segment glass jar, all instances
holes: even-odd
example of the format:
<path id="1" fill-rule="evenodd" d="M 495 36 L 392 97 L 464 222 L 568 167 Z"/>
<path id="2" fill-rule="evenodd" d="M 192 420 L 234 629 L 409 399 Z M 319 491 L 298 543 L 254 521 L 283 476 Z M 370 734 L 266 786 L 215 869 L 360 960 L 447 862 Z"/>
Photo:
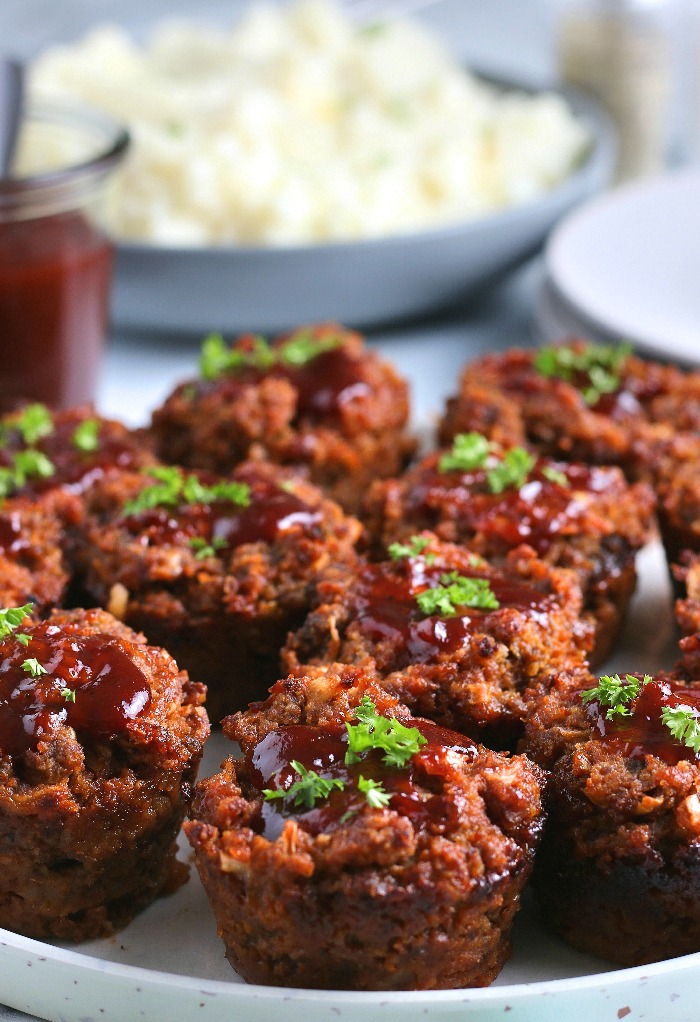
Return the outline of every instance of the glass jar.
<path id="1" fill-rule="evenodd" d="M 592 93 L 609 112 L 617 129 L 619 145 L 617 181 L 648 176 L 658 172 L 668 163 L 679 143 L 678 99 L 682 26 L 685 6 L 684 0 L 561 0 L 558 6 L 557 54 L 560 76 L 563 81 Z"/>
<path id="2" fill-rule="evenodd" d="M 80 107 L 48 105 L 31 107 L 24 118 L 13 175 L 0 180 L 0 410 L 8 410 L 27 400 L 40 401 L 59 409 L 93 401 L 107 329 L 113 249 L 100 224 L 107 182 L 128 149 L 128 134 L 120 125 L 100 113 Z"/>

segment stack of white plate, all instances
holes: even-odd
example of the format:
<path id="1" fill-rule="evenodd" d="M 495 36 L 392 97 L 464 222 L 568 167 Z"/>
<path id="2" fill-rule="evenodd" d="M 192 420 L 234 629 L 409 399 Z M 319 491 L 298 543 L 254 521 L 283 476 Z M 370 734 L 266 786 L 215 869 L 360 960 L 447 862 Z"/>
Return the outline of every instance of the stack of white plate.
<path id="1" fill-rule="evenodd" d="M 582 335 L 595 340 L 631 342 L 641 352 L 686 363 L 700 363 L 700 168 L 696 167 L 618 188 L 584 204 L 560 222 L 551 235 L 545 250 L 546 275 L 537 297 L 535 317 L 542 340 L 553 341 Z"/>

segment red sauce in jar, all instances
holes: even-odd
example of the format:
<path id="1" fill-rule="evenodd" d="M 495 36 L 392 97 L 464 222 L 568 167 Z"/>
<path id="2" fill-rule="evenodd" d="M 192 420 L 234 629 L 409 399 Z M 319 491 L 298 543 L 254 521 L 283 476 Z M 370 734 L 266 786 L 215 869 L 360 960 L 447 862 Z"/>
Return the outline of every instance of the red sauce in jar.
<path id="1" fill-rule="evenodd" d="M 0 380 L 0 409 L 9 410 L 21 399 L 32 399 L 63 408 L 91 401 L 94 397 L 107 320 L 112 258 L 111 246 L 80 212 L 74 211 L 37 218 L 0 223 L 0 333 L 4 339 Z"/>
<path id="2" fill-rule="evenodd" d="M 157 508 L 125 516 L 122 521 L 126 529 L 146 546 L 186 544 L 196 538 L 214 546 L 215 553 L 227 552 L 242 544 L 260 542 L 272 544 L 286 531 L 299 528 L 307 535 L 321 535 L 319 527 L 323 514 L 321 508 L 313 508 L 294 494 L 280 488 L 271 481 L 248 473 L 240 474 L 238 481 L 246 481 L 250 487 L 250 504 L 241 507 L 230 501 L 215 501 L 209 504 L 196 503 L 175 508 Z M 215 480 L 204 473 L 196 473 L 201 481 L 208 485 Z"/>
<path id="3" fill-rule="evenodd" d="M 7 637 L 0 647 L 0 752 L 15 756 L 34 749 L 65 724 L 80 732 L 98 736 L 115 735 L 126 730 L 129 724 L 150 706 L 151 690 L 145 674 L 137 667 L 120 641 L 105 634 L 79 634 L 73 629 L 43 623 L 19 630 L 32 637 L 26 647 L 14 636 Z M 36 677 L 22 668 L 23 661 L 35 658 L 47 672 Z"/>
<path id="4" fill-rule="evenodd" d="M 467 541 L 478 533 L 492 549 L 507 550 L 523 543 L 529 544 L 542 556 L 560 536 L 575 535 L 580 531 L 579 523 L 588 513 L 591 494 L 619 487 L 619 474 L 612 468 L 538 460 L 523 486 L 507 488 L 498 495 L 489 491 L 486 469 L 440 472 L 438 466 L 440 454 L 425 458 L 421 468 L 410 475 L 404 505 L 404 518 L 420 529 L 434 529 L 443 521 L 454 522 L 460 541 Z M 547 477 L 543 471 L 547 466 L 561 473 L 568 482 L 566 486 Z"/>
<path id="5" fill-rule="evenodd" d="M 449 777 L 456 768 L 449 758 L 456 753 L 473 761 L 477 754 L 476 744 L 463 736 L 422 719 L 410 719 L 405 725 L 416 727 L 427 741 L 403 768 L 386 767 L 381 750 L 369 750 L 358 763 L 346 765 L 347 733 L 344 727 L 323 727 L 307 725 L 288 725 L 268 734 L 246 758 L 246 766 L 253 784 L 261 790 L 266 788 L 287 789 L 299 778 L 291 765 L 292 759 L 323 777 L 343 781 L 344 790 L 333 789 L 328 798 L 318 801 L 313 808 L 295 807 L 291 798 L 264 801 L 260 810 L 259 831 L 269 840 L 275 840 L 281 832 L 286 819 L 293 818 L 304 830 L 315 835 L 333 830 L 367 805 L 365 795 L 357 789 L 358 776 L 377 781 L 391 796 L 388 808 L 410 819 L 415 828 L 437 834 L 448 832 L 456 823 L 457 811 L 454 801 L 442 794 L 440 781 Z"/>
<path id="6" fill-rule="evenodd" d="M 442 576 L 451 570 L 435 564 L 428 565 L 421 556 L 392 563 L 371 564 L 364 567 L 352 594 L 355 628 L 370 641 L 377 644 L 389 641 L 393 647 L 394 659 L 390 665 L 391 669 L 398 669 L 410 663 L 425 663 L 465 646 L 475 629 L 488 630 L 490 617 L 508 607 L 540 617 L 544 624 L 552 599 L 533 586 L 502 576 L 472 569 L 458 572 L 464 577 L 486 579 L 499 605 L 497 610 L 486 608 L 456 608 L 455 616 L 427 615 L 419 608 L 416 598 L 419 593 L 438 586 Z"/>
<path id="7" fill-rule="evenodd" d="M 664 708 L 683 706 L 700 713 L 700 691 L 686 688 L 668 681 L 653 680 L 642 687 L 638 696 L 629 705 L 630 715 L 615 715 L 611 720 L 606 717 L 607 709 L 592 701 L 588 706 L 588 715 L 593 725 L 596 737 L 613 746 L 628 758 L 642 759 L 647 755 L 654 755 L 671 766 L 685 759 L 700 763 L 700 755 L 674 737 L 661 717 Z"/>
<path id="8" fill-rule="evenodd" d="M 194 384 L 184 384 L 180 391 L 194 387 L 193 393 L 197 398 L 215 392 L 222 400 L 234 399 L 243 387 L 260 383 L 265 378 L 285 379 L 297 390 L 297 418 L 312 422 L 332 421 L 337 419 L 343 407 L 355 398 L 365 396 L 370 390 L 361 372 L 362 362 L 357 358 L 353 358 L 343 346 L 339 345 L 312 358 L 303 365 L 290 365 L 283 362 L 276 362 L 268 368 L 245 366 L 227 372 L 214 381 L 201 380 Z"/>

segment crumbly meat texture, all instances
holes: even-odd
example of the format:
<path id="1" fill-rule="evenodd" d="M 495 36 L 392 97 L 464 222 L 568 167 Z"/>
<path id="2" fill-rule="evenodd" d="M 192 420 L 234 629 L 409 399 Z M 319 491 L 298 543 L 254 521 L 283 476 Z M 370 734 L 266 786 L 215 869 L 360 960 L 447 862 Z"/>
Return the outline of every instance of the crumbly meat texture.
<path id="1" fill-rule="evenodd" d="M 660 532 L 669 562 L 679 561 L 685 550 L 700 553 L 700 433 L 676 432 L 672 426 L 655 425 L 638 432 L 635 442 L 635 452 L 641 473 L 645 473 L 651 481 L 657 497 L 657 512 Z"/>
<path id="2" fill-rule="evenodd" d="M 675 616 L 682 634 L 687 636 L 700 633 L 700 553 L 685 551 L 681 557 L 680 563 L 672 565 L 673 575 L 683 595 L 675 603 Z"/>
<path id="3" fill-rule="evenodd" d="M 341 564 L 356 557 L 355 546 L 363 535 L 361 524 L 323 496 L 318 488 L 277 465 L 266 463 L 244 463 L 230 476 L 233 481 L 250 483 L 254 495 L 257 483 L 291 495 L 309 510 L 274 536 L 198 556 L 186 528 L 155 535 L 147 515 L 142 522 L 117 514 L 152 481 L 129 473 L 111 477 L 96 487 L 85 534 L 86 589 L 92 599 L 146 635 L 151 643 L 165 647 L 192 677 L 208 686 L 207 709 L 212 722 L 260 697 L 279 676 L 279 651 L 289 631 L 299 626 L 309 608 L 316 580 L 329 564 Z M 166 509 L 165 518 L 178 511 Z"/>
<path id="4" fill-rule="evenodd" d="M 549 567 L 527 546 L 511 551 L 498 572 L 465 548 L 441 542 L 428 531 L 420 536 L 427 545 L 419 556 L 374 567 L 362 561 L 333 570 L 317 587 L 316 605 L 299 630 L 290 636 L 282 654 L 285 669 L 296 670 L 303 664 L 320 664 L 331 661 L 353 664 L 375 664 L 383 686 L 417 714 L 481 740 L 492 748 L 511 748 L 520 736 L 525 710 L 523 694 L 528 685 L 558 669 L 582 663 L 592 641 L 592 630 L 580 619 L 582 596 L 574 573 Z M 458 645 L 447 645 L 439 637 L 458 622 L 417 612 L 409 605 L 401 618 L 396 614 L 396 590 L 410 598 L 417 577 L 419 590 L 428 570 L 434 579 L 451 572 L 489 580 L 501 597 L 498 609 L 463 611 L 466 623 Z"/>
<path id="5" fill-rule="evenodd" d="M 563 674 L 530 693 L 531 703 L 522 750 L 551 773 L 548 803 L 548 823 L 536 867 L 534 883 L 547 925 L 578 949 L 627 966 L 643 964 L 700 950 L 700 921 L 695 894 L 700 877 L 698 850 L 700 838 L 700 766 L 690 759 L 672 765 L 657 756 L 628 757 L 613 744 L 600 741 L 578 693 L 598 684 L 585 670 Z M 700 683 L 687 677 L 693 654 L 688 648 L 686 669 L 678 668 L 674 675 L 685 684 L 700 689 Z"/>
<path id="6" fill-rule="evenodd" d="M 635 554 L 650 539 L 654 525 L 655 497 L 646 483 L 628 483 L 617 466 L 566 466 L 564 462 L 545 462 L 557 472 L 565 468 L 572 480 L 566 492 L 559 489 L 560 513 L 549 512 L 546 485 L 532 491 L 525 486 L 504 501 L 504 494 L 490 496 L 482 479 L 474 481 L 469 473 L 439 472 L 442 451 L 427 455 L 399 479 L 376 481 L 367 493 L 363 517 L 376 551 L 386 550 L 392 542 L 405 542 L 414 533 L 427 528 L 447 542 L 461 543 L 499 566 L 510 550 L 524 542 L 530 543 L 547 565 L 574 570 L 583 594 L 583 617 L 595 627 L 595 639 L 590 661 L 595 665 L 603 662 L 615 641 L 636 583 Z M 551 524 L 543 530 L 548 514 Z"/>
<path id="7" fill-rule="evenodd" d="M 0 607 L 20 607 L 31 602 L 37 615 L 44 615 L 53 608 L 62 606 L 68 594 L 72 572 L 63 551 L 68 508 L 62 496 L 49 494 L 41 501 L 34 502 L 24 498 L 9 499 L 0 504 Z"/>
<path id="8" fill-rule="evenodd" d="M 399 473 L 415 451 L 415 441 L 405 432 L 409 413 L 408 386 L 390 364 L 366 349 L 360 335 L 335 325 L 309 327 L 300 332 L 322 341 L 326 337 L 340 337 L 339 348 L 352 368 L 352 376 L 336 401 L 326 396 L 313 414 L 303 411 L 301 390 L 293 381 L 275 373 L 275 368 L 244 381 L 234 373 L 224 373 L 215 381 L 188 381 L 178 386 L 152 417 L 152 432 L 160 456 L 165 462 L 226 473 L 247 457 L 262 457 L 280 464 L 304 467 L 311 480 L 348 511 L 355 513 L 371 480 Z M 329 380 L 317 385 L 319 393 L 333 394 L 333 367 L 329 368 Z M 234 350 L 248 351 L 252 339 L 244 336 L 233 345 Z"/>
<path id="9" fill-rule="evenodd" d="M 619 464 L 631 477 L 638 478 L 639 467 L 633 444 L 637 430 L 649 423 L 666 423 L 675 431 L 700 431 L 700 374 L 627 355 L 620 368 L 619 397 L 613 401 L 607 393 L 594 406 L 587 403 L 580 388 L 565 380 L 543 375 L 533 367 L 537 349 L 510 349 L 503 353 L 487 354 L 465 366 L 461 375 L 458 393 L 449 399 L 439 429 L 441 443 L 448 445 L 457 434 L 476 430 L 502 443 L 515 444 L 530 443 L 547 455 L 585 462 Z M 580 353 L 587 348 L 588 342 L 576 339 L 565 345 Z"/>
<path id="10" fill-rule="evenodd" d="M 511 923 L 530 869 L 542 822 L 541 795 L 542 774 L 524 757 L 509 758 L 474 745 L 468 753 L 455 749 L 444 756 L 423 798 L 440 796 L 452 806 L 448 827 L 421 827 L 394 809 L 365 806 L 334 829 L 313 835 L 292 817 L 274 841 L 255 831 L 262 801 L 242 761 L 227 760 L 221 773 L 198 784 L 190 821 L 185 827 L 232 966 L 250 982 L 330 989 L 422 989 L 485 985 L 495 978 L 509 954 Z M 413 717 L 364 670 L 328 664 L 277 684 L 267 702 L 225 721 L 225 733 L 249 750 L 272 731 L 289 724 L 327 725 L 351 720 L 363 695 L 370 695 L 380 713 L 395 716 L 410 727 Z"/>
<path id="11" fill-rule="evenodd" d="M 163 892 L 180 884 L 187 872 L 176 860 L 176 841 L 209 729 L 202 686 L 191 682 L 165 651 L 147 646 L 141 637 L 104 611 L 56 611 L 48 621 L 73 636 L 111 636 L 147 678 L 152 703 L 117 733 L 100 735 L 76 730 L 64 723 L 50 732 L 45 740 L 20 755 L 0 757 L 0 925 L 35 938 L 81 941 L 111 934 Z M 0 646 L 0 655 L 6 655 L 16 639 L 9 636 Z M 46 624 L 23 626 L 29 635 Z"/>

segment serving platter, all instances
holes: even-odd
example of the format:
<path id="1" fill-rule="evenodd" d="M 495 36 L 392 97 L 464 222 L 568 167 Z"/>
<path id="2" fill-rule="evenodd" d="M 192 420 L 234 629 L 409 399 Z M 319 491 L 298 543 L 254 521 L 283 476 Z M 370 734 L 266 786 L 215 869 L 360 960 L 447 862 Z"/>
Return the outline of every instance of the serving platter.
<path id="1" fill-rule="evenodd" d="M 603 188 L 610 181 L 615 157 L 614 134 L 608 119 L 593 99 L 568 88 L 562 91 L 572 109 L 588 128 L 593 142 L 584 162 L 564 181 L 544 197 L 500 213 L 429 231 L 365 241 L 285 247 L 168 248 L 124 243 L 117 248 L 112 314 L 119 329 L 205 333 L 210 330 L 271 332 L 284 330 L 304 323 L 334 319 L 359 328 L 408 319 L 462 302 L 485 284 L 519 264 L 539 248 L 550 230 L 564 214 Z M 530 84 L 482 75 L 501 88 L 535 92 Z"/>
<path id="2" fill-rule="evenodd" d="M 694 1005 L 700 966 L 700 953 L 634 969 L 620 969 L 609 963 L 574 951 L 541 929 L 533 900 L 527 897 L 515 927 L 513 956 L 493 986 L 487 989 L 442 991 L 361 993 L 280 988 L 244 984 L 226 962 L 204 891 L 192 866 L 190 881 L 174 894 L 155 903 L 112 939 L 90 942 L 77 949 L 64 945 L 42 943 L 0 929 L 0 1001 L 53 1022 L 107 1018 L 112 1022 L 171 1022 L 176 1018 L 200 1018 L 215 1022 L 330 1022 L 344 1018 L 359 1022 L 386 1020 L 446 1022 L 457 1018 L 466 1022 L 552 1022 L 575 1017 L 591 1022 L 653 1020 L 688 1022 L 698 1019 Z M 639 554 L 640 582 L 619 647 L 605 670 L 651 672 L 672 662 L 676 643 L 670 584 L 660 543 L 654 541 Z M 207 745 L 202 773 L 213 773 L 230 748 L 220 734 L 215 734 Z M 181 859 L 191 861 L 186 841 L 181 839 Z"/>

